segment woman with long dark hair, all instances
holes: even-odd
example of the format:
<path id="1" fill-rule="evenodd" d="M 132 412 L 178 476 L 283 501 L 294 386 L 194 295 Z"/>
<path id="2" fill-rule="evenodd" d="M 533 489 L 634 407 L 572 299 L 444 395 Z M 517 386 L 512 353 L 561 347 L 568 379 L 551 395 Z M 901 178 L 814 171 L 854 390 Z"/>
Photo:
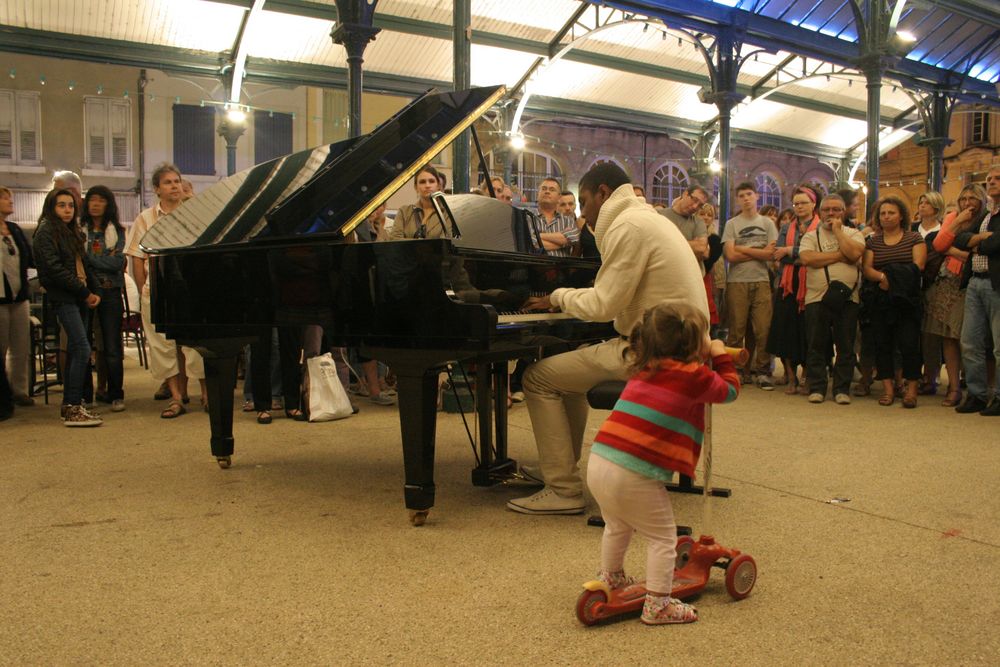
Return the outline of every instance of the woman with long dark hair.
<path id="1" fill-rule="evenodd" d="M 99 416 L 91 413 L 82 404 L 85 375 L 91 351 L 86 324 L 89 319 L 89 311 L 98 307 L 101 297 L 90 289 L 97 286 L 86 272 L 84 238 L 76 223 L 76 202 L 73 192 L 68 189 L 59 189 L 48 193 L 43 206 L 42 221 L 34 236 L 34 250 L 40 284 L 46 289 L 48 302 L 67 336 L 67 357 L 63 381 L 64 389 L 61 415 L 66 426 L 99 426 L 102 422 Z"/>
<path id="2" fill-rule="evenodd" d="M 125 231 L 120 223 L 116 200 L 110 189 L 101 184 L 88 189 L 83 205 L 81 219 L 86 235 L 86 248 L 85 263 L 96 284 L 96 292 L 100 297 L 100 303 L 96 309 L 102 342 L 103 360 L 107 370 L 107 389 L 104 397 L 112 406 L 112 411 L 119 412 L 125 409 L 123 387 L 123 350 L 121 330 L 123 311 L 122 290 L 124 286 L 125 248 Z"/>
<path id="3" fill-rule="evenodd" d="M 430 196 L 439 189 L 439 172 L 432 166 L 428 164 L 421 168 L 414 177 L 413 185 L 418 198 L 416 203 L 401 206 L 398 210 L 389 236 L 391 240 L 418 238 L 437 238 L 448 235 L 431 202 Z"/>
<path id="4" fill-rule="evenodd" d="M 917 404 L 918 386 L 921 376 L 920 328 L 922 316 L 921 276 L 927 256 L 927 247 L 919 233 L 908 231 L 909 213 L 907 205 L 899 197 L 889 196 L 879 201 L 875 208 L 880 230 L 867 239 L 863 263 L 863 271 L 866 282 L 861 294 L 865 309 L 870 320 L 875 342 L 877 377 L 883 381 L 884 393 L 879 400 L 880 405 L 891 406 L 896 398 L 895 371 L 900 370 L 907 383 L 902 403 L 904 408 L 915 408 Z M 894 369 L 894 349 L 899 348 L 902 369 Z"/>

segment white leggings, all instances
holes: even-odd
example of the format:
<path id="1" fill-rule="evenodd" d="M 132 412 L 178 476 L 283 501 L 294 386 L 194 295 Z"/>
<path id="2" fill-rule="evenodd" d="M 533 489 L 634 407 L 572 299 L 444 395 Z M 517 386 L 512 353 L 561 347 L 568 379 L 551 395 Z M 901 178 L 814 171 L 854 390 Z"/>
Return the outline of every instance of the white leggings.
<path id="1" fill-rule="evenodd" d="M 624 558 L 634 530 L 648 540 L 646 576 L 646 589 L 668 594 L 672 589 L 674 567 L 676 555 L 676 526 L 670 499 L 663 482 L 636 473 L 592 453 L 588 462 L 587 485 L 600 506 L 605 525 L 601 552 L 601 568 L 612 573 L 623 568 Z"/>

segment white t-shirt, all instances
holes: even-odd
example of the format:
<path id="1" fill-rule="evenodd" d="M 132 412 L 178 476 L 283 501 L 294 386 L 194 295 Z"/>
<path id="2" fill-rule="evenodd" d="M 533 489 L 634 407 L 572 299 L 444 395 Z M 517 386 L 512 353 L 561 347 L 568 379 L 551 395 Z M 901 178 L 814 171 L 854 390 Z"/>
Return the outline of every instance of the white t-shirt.
<path id="1" fill-rule="evenodd" d="M 770 218 L 758 214 L 754 217 L 748 218 L 741 214 L 730 219 L 727 223 L 724 230 L 722 240 L 724 244 L 730 241 L 734 241 L 735 245 L 761 249 L 765 247 L 771 242 L 777 240 L 777 229 L 774 223 Z M 761 260 L 752 260 L 744 262 L 730 263 L 727 283 L 769 282 L 769 277 L 767 263 Z"/>

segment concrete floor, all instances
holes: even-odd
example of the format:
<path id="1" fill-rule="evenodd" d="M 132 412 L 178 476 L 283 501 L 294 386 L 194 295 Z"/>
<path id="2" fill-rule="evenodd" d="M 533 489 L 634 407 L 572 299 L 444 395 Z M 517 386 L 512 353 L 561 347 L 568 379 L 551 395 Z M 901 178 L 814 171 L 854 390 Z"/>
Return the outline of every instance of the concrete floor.
<path id="1" fill-rule="evenodd" d="M 471 450 L 458 415 L 439 416 L 436 506 L 424 528 L 411 528 L 403 506 L 397 411 L 361 401 L 362 413 L 343 422 L 298 424 L 277 416 L 270 426 L 257 426 L 250 414 L 237 414 L 235 466 L 220 471 L 209 453 L 207 415 L 192 412 L 172 422 L 160 420 L 149 376 L 130 361 L 126 373 L 129 408 L 96 429 L 66 429 L 57 418 L 58 393 L 51 404 L 22 409 L 0 427 L 0 522 L 4 555 L 0 575 L 0 664 L 514 664 L 674 664 L 693 661 L 711 665 L 995 664 L 999 663 L 1000 507 L 996 477 L 1000 464 L 1000 420 L 958 414 L 923 396 L 918 410 L 879 407 L 873 397 L 842 407 L 748 388 L 735 404 L 715 409 L 715 482 L 733 489 L 732 498 L 711 501 L 710 516 L 701 497 L 674 495 L 677 519 L 701 532 L 707 523 L 720 542 L 754 555 L 760 573 L 751 597 L 735 603 L 725 593 L 720 570 L 697 602 L 702 619 L 694 625 L 650 628 L 633 619 L 587 629 L 578 624 L 572 610 L 581 585 L 595 573 L 601 530 L 585 526 L 585 517 L 527 517 L 504 510 L 504 502 L 524 491 L 470 486 Z M 513 457 L 530 462 L 536 458 L 526 410 L 519 405 L 510 418 Z M 638 542 L 630 552 L 631 571 L 641 576 L 645 550 Z M 590 428 L 597 429 L 604 415 L 594 413 Z"/>

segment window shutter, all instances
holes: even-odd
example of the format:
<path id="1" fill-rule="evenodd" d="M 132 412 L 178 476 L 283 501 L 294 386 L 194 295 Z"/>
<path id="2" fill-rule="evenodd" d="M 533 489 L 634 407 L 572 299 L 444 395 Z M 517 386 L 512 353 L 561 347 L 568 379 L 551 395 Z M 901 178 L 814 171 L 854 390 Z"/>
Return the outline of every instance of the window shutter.
<path id="1" fill-rule="evenodd" d="M 20 160 L 24 162 L 34 162 L 39 160 L 38 121 L 38 96 L 29 95 L 17 95 L 17 114 L 19 130 L 19 146 Z"/>
<path id="2" fill-rule="evenodd" d="M 85 112 L 87 132 L 86 155 L 85 162 L 89 167 L 102 168 L 106 165 L 105 150 L 107 133 L 106 100 L 87 99 L 85 103 Z"/>
<path id="3" fill-rule="evenodd" d="M 14 131 L 14 100 L 13 93 L 7 92 L 0 92 L 0 160 L 13 161 L 14 157 L 14 145 L 13 141 Z"/>
<path id="4" fill-rule="evenodd" d="M 173 108 L 173 133 L 174 161 L 183 174 L 215 175 L 215 111 L 213 107 L 205 107 L 190 105 L 175 104 Z"/>
<path id="5" fill-rule="evenodd" d="M 114 101 L 111 105 L 109 122 L 110 126 L 111 146 L 111 168 L 127 168 L 129 163 L 128 139 L 129 117 L 130 108 L 128 104 Z"/>

